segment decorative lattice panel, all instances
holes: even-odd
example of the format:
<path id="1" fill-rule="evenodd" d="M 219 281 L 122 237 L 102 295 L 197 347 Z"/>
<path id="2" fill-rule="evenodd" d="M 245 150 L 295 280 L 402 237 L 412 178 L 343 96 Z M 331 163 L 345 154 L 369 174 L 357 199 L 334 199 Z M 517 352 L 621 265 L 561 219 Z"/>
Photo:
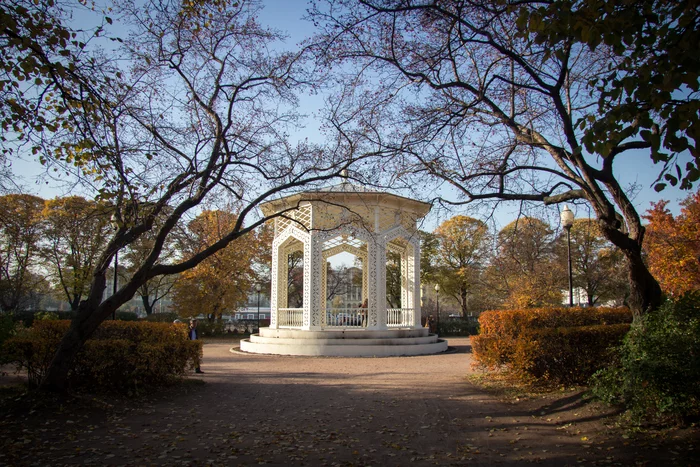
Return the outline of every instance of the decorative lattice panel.
<path id="1" fill-rule="evenodd" d="M 294 215 L 294 219 L 302 225 L 307 229 L 311 229 L 312 225 L 312 204 L 306 204 L 300 206 L 296 211 L 292 211 Z"/>
<path id="2" fill-rule="evenodd" d="M 406 212 L 402 212 L 400 218 L 400 224 L 408 231 L 413 233 L 416 229 L 416 218 L 415 214 L 408 213 Z"/>
<path id="3" fill-rule="evenodd" d="M 378 232 L 384 232 L 386 231 L 395 225 L 399 224 L 401 217 L 399 212 L 393 209 L 385 208 L 380 208 L 379 211 L 378 228 Z"/>
<path id="4" fill-rule="evenodd" d="M 292 220 L 286 217 L 280 217 L 282 216 L 275 218 L 275 236 L 278 236 L 282 234 L 293 222 Z"/>

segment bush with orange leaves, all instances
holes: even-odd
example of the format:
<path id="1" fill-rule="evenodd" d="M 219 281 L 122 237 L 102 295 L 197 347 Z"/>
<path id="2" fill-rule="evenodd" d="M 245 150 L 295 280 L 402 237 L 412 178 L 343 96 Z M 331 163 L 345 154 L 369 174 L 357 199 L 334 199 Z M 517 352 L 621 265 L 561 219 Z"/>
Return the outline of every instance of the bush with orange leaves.
<path id="1" fill-rule="evenodd" d="M 193 368 L 200 363 L 202 348 L 202 341 L 189 341 L 187 334 L 187 327 L 183 324 L 140 322 L 104 321 L 80 352 L 69 374 L 70 387 L 84 387 L 94 391 L 116 391 L 126 393 L 138 392 L 144 388 L 165 385 L 183 375 L 188 368 Z M 69 329 L 70 321 L 66 320 L 35 321 L 32 327 L 5 342 L 4 351 L 10 362 L 15 364 L 18 369 L 27 371 L 30 386 L 36 386 L 41 382 L 62 337 Z"/>
<path id="2" fill-rule="evenodd" d="M 477 363 L 489 369 L 504 368 L 525 379 L 537 379 L 566 384 L 583 383 L 596 371 L 610 363 L 614 357 L 610 348 L 618 346 L 629 329 L 633 316 L 628 308 L 574 308 L 562 307 L 491 311 L 484 312 L 480 317 L 480 335 L 472 337 L 472 347 Z"/>

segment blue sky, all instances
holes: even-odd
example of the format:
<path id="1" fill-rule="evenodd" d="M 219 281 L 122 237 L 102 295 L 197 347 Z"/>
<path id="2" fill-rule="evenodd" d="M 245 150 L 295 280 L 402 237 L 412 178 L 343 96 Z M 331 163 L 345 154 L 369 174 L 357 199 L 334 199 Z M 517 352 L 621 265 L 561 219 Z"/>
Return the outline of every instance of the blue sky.
<path id="1" fill-rule="evenodd" d="M 691 193 L 669 186 L 661 193 L 654 192 L 653 185 L 662 167 L 654 165 L 647 153 L 643 152 L 629 152 L 620 156 L 615 165 L 615 174 L 625 188 L 634 184 L 638 189 L 631 191 L 634 203 L 640 214 L 647 210 L 651 203 L 664 199 L 671 201 L 669 208 L 678 213 L 678 203 Z M 302 0 L 263 0 L 264 7 L 260 19 L 262 23 L 274 28 L 286 31 L 289 36 L 287 43 L 290 47 L 296 45 L 313 32 L 313 24 L 302 19 L 309 2 Z M 305 112 L 312 115 L 322 103 L 320 97 L 303 101 Z M 512 206 L 499 215 L 499 223 L 503 224 L 512 220 L 517 213 L 517 207 Z M 304 135 L 312 139 L 318 135 L 318 122 L 310 119 Z M 579 217 L 588 215 L 586 209 L 573 207 L 575 214 Z M 429 219 L 428 225 L 439 223 L 439 219 Z"/>
<path id="2" fill-rule="evenodd" d="M 678 212 L 678 202 L 690 194 L 669 186 L 661 193 L 657 193 L 651 188 L 661 168 L 653 164 L 646 153 L 630 153 L 620 156 L 615 173 L 625 187 L 635 183 L 639 188 L 634 197 L 634 202 L 640 214 L 647 210 L 652 202 L 666 199 L 671 201 L 670 206 L 674 212 Z M 264 7 L 260 19 L 261 24 L 287 32 L 289 38 L 283 46 L 292 48 L 313 32 L 313 26 L 310 22 L 302 20 L 309 2 L 303 0 L 261 0 Z M 64 194 L 55 181 L 46 178 L 43 174 L 43 169 L 31 160 L 14 161 L 13 168 L 16 174 L 23 176 L 28 191 L 47 198 Z M 321 96 L 301 96 L 302 112 L 309 115 L 304 130 L 296 136 L 300 138 L 307 137 L 312 141 L 322 142 L 319 130 L 320 122 L 314 118 L 323 101 Z M 496 216 L 497 225 L 502 226 L 514 218 L 518 209 L 513 205 L 499 211 Z M 427 220 L 424 229 L 431 230 L 441 221 L 449 217 L 450 213 L 440 213 L 436 211 Z M 587 217 L 587 210 L 581 207 L 573 208 L 577 217 Z M 556 208 L 552 208 L 551 218 L 556 218 Z"/>

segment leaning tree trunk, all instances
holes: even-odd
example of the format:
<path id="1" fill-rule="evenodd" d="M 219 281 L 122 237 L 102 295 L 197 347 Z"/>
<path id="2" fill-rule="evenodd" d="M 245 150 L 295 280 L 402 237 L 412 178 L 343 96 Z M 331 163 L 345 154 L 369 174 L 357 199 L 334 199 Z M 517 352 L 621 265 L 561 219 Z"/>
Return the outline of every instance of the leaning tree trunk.
<path id="1" fill-rule="evenodd" d="M 62 339 L 44 378 L 39 388 L 52 392 L 63 392 L 67 389 L 68 383 L 68 377 L 76 357 L 86 341 L 94 332 L 104 319 L 94 312 L 95 308 L 90 306 L 89 302 L 85 301 L 80 304 L 76 317 L 72 321 L 69 329 Z M 104 311 L 100 314 L 111 314 Z"/>
<path id="2" fill-rule="evenodd" d="M 661 305 L 662 293 L 660 285 L 650 272 L 642 257 L 642 240 L 644 236 L 644 227 L 640 224 L 636 226 L 637 234 L 635 239 L 623 233 L 615 227 L 610 226 L 604 221 L 599 219 L 604 236 L 624 254 L 627 260 L 628 270 L 628 278 L 630 290 L 630 296 L 628 300 L 628 304 L 633 314 L 633 320 L 637 323 L 644 314 L 657 308 Z"/>
<path id="3" fill-rule="evenodd" d="M 635 323 L 639 320 L 643 314 L 659 307 L 662 301 L 662 292 L 659 283 L 652 275 L 643 260 L 640 247 L 639 252 L 622 250 L 627 258 L 630 290 L 629 306 L 633 313 Z"/>
<path id="4" fill-rule="evenodd" d="M 44 378 L 40 385 L 40 389 L 52 392 L 63 392 L 67 389 L 70 371 L 78 354 L 86 342 L 104 320 L 111 316 L 114 311 L 134 295 L 140 283 L 138 278 L 132 278 L 132 281 L 114 295 L 103 301 L 102 297 L 106 286 L 106 275 L 103 273 L 95 276 L 88 298 L 80 303 L 76 316 L 72 321 L 69 329 L 62 339 Z"/>

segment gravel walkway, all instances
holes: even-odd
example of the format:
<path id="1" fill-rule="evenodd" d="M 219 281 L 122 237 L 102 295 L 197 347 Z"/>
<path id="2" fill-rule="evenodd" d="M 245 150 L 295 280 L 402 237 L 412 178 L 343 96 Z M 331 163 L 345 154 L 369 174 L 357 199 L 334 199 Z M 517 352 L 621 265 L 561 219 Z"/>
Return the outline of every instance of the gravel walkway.
<path id="1" fill-rule="evenodd" d="M 691 465 L 698 461 L 688 431 L 676 440 L 671 436 L 663 442 L 631 442 L 609 428 L 599 411 L 582 401 L 580 392 L 569 392 L 549 398 L 512 403 L 499 401 L 466 381 L 464 376 L 472 371 L 469 339 L 449 339 L 455 353 L 423 357 L 361 358 L 283 357 L 230 353 L 231 344 L 211 343 L 204 346 L 203 375 L 195 375 L 207 384 L 188 384 L 168 395 L 129 407 L 114 407 L 100 416 L 92 412 L 39 419 L 18 420 L 27 430 L 11 443 L 5 442 L 0 464 L 14 465 L 109 464 L 148 465 L 409 465 L 477 465 L 537 463 L 541 465 L 633 465 L 661 459 L 668 465 Z M 2 424 L 5 430 L 12 428 L 10 422 Z"/>

